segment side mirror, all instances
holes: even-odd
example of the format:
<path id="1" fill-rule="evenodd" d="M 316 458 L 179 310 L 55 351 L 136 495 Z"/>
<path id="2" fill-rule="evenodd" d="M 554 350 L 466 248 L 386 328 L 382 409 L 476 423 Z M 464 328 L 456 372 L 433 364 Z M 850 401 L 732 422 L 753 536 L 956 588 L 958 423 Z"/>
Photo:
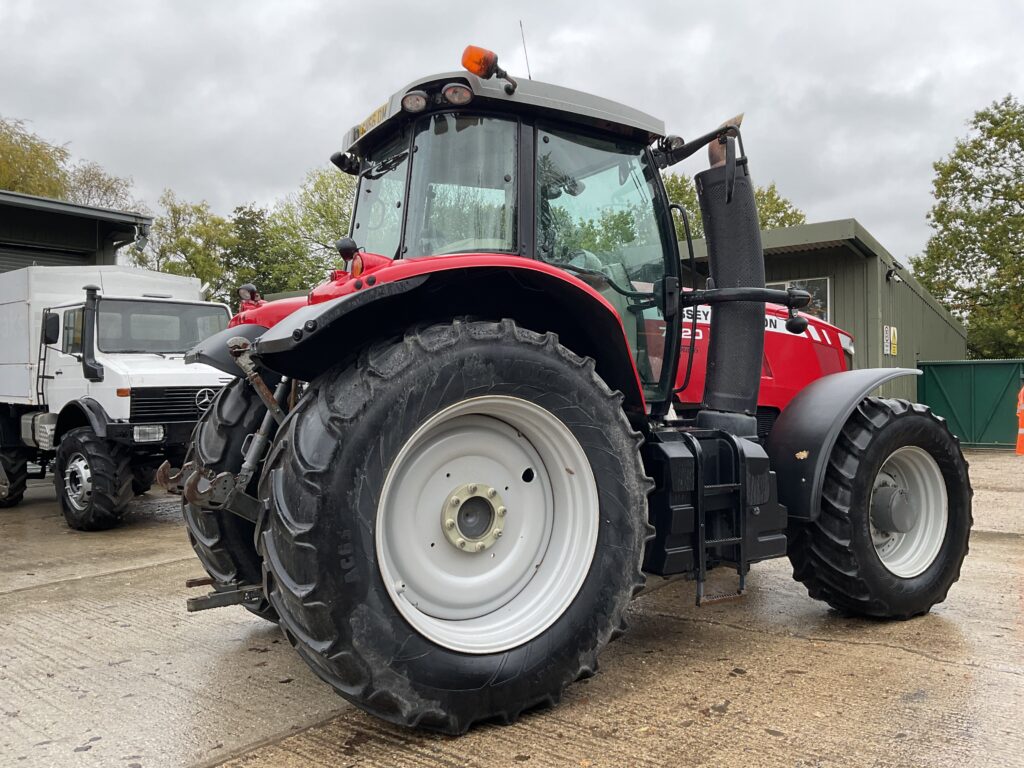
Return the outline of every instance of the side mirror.
<path id="1" fill-rule="evenodd" d="M 56 344 L 59 339 L 60 333 L 60 319 L 57 313 L 46 311 L 43 316 L 42 327 L 42 338 L 43 344 L 48 345 Z"/>

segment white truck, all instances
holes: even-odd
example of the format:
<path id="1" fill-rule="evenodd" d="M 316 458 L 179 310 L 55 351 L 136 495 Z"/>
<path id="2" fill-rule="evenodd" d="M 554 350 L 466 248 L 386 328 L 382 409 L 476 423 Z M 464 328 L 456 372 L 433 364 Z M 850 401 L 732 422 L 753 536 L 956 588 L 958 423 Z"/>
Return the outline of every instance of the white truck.
<path id="1" fill-rule="evenodd" d="M 197 279 L 120 266 L 31 267 L 0 274 L 0 507 L 13 507 L 24 497 L 29 461 L 40 468 L 33 477 L 42 478 L 51 465 L 59 504 L 70 527 L 81 530 L 102 530 L 117 525 L 130 498 L 149 489 L 157 467 L 165 458 L 180 467 L 196 420 L 230 377 L 208 365 L 184 365 L 183 354 L 202 339 L 227 327 L 230 315 L 227 305 L 204 301 Z"/>

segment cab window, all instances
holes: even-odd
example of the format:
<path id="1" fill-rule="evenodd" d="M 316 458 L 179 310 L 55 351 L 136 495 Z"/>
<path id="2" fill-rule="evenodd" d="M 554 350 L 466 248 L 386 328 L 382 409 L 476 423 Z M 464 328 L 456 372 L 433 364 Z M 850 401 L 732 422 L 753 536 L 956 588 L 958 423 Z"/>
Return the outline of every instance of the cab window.
<path id="1" fill-rule="evenodd" d="M 83 321 L 84 311 L 82 307 L 66 310 L 63 314 L 62 352 L 66 354 L 81 354 L 82 350 L 82 343 Z"/>

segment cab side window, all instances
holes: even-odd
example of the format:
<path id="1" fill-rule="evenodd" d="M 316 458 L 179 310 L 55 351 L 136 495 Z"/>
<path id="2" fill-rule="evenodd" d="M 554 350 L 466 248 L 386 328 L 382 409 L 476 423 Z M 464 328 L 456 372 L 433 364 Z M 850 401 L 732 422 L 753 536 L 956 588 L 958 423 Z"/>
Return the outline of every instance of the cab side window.
<path id="1" fill-rule="evenodd" d="M 83 317 L 84 311 L 80 306 L 79 308 L 66 310 L 63 315 L 62 350 L 65 354 L 81 354 L 82 348 Z"/>

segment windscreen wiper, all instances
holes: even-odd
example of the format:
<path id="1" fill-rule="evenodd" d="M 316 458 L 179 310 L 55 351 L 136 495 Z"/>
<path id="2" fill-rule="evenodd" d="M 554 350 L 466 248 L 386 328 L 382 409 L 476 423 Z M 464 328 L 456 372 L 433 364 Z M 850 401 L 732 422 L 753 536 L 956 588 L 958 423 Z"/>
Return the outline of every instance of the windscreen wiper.
<path id="1" fill-rule="evenodd" d="M 364 178 L 371 180 L 376 180 L 393 170 L 405 160 L 408 155 L 408 150 L 404 150 L 373 166 L 363 174 Z"/>

